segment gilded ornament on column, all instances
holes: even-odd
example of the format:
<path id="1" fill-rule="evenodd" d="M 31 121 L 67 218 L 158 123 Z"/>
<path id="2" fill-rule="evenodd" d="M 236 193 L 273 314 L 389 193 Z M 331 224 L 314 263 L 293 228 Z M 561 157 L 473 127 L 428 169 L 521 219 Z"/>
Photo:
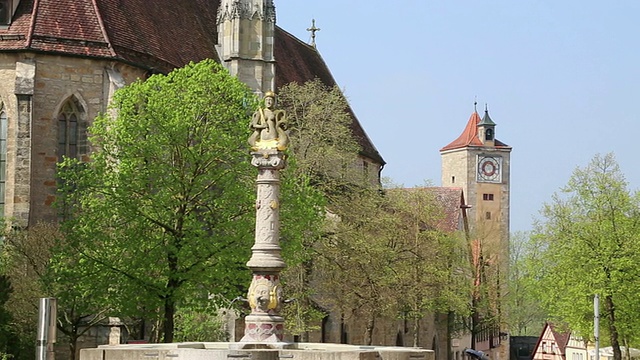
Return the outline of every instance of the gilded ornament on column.
<path id="1" fill-rule="evenodd" d="M 276 99 L 276 94 L 269 90 L 264 97 L 264 107 L 260 107 L 252 116 L 251 128 L 254 130 L 248 141 L 253 150 L 270 149 L 284 150 L 288 147 L 289 141 L 287 131 L 287 125 L 286 112 L 283 110 L 275 109 Z"/>

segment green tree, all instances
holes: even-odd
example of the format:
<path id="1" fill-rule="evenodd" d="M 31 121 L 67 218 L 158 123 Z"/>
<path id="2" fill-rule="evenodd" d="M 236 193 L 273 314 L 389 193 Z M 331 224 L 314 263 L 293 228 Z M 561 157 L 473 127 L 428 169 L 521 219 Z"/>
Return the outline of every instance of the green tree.
<path id="1" fill-rule="evenodd" d="M 7 277 L 14 285 L 11 292 L 6 294 L 8 296 L 7 307 L 12 319 L 10 329 L 16 341 L 12 343 L 12 352 L 18 359 L 34 357 L 33 344 L 36 339 L 39 299 L 43 297 L 55 297 L 59 300 L 57 325 L 58 331 L 65 336 L 59 336 L 58 344 L 68 344 L 71 359 L 75 358 L 77 350 L 76 344 L 80 337 L 103 320 L 108 309 L 101 308 L 101 297 L 85 297 L 81 287 L 73 279 L 64 276 L 57 278 L 50 266 L 52 259 L 52 250 L 56 242 L 62 240 L 56 224 L 38 223 L 26 230 L 9 230 L 4 233 L 4 258 Z"/>
<path id="2" fill-rule="evenodd" d="M 616 360 L 621 360 L 620 344 L 624 340 L 632 343 L 638 340 L 640 304 L 635 300 L 640 289 L 640 269 L 637 265 L 640 261 L 640 216 L 640 199 L 637 193 L 628 190 L 626 181 L 613 155 L 595 156 L 587 167 L 575 169 L 568 183 L 542 210 L 543 220 L 536 229 L 537 246 L 544 251 L 539 260 L 539 294 L 551 316 L 562 321 L 586 337 L 593 333 L 593 295 L 599 294 L 601 301 L 600 317 L 601 327 L 607 335 Z"/>
<path id="3" fill-rule="evenodd" d="M 377 185 L 377 171 L 374 179 L 357 164 L 362 161 L 359 157 L 360 147 L 351 127 L 353 121 L 346 98 L 337 86 L 329 87 L 317 79 L 303 84 L 291 83 L 281 88 L 278 97 L 279 106 L 287 111 L 289 126 L 289 135 L 291 139 L 290 154 L 295 160 L 295 176 L 303 176 L 309 179 L 310 183 L 324 194 L 327 198 L 329 206 L 339 201 L 342 194 L 364 186 Z"/>
<path id="4" fill-rule="evenodd" d="M 535 277 L 539 263 L 540 253 L 535 243 L 531 238 L 531 233 L 517 232 L 510 236 L 509 269 L 505 308 L 507 323 L 510 334 L 516 336 L 539 336 L 545 323 L 547 316 L 538 297 Z"/>
<path id="5" fill-rule="evenodd" d="M 289 242 L 283 235 L 283 248 L 288 267 L 283 273 L 283 280 L 286 284 L 287 294 L 297 300 L 285 308 L 284 313 L 287 323 L 287 329 L 291 334 L 299 335 L 302 341 L 307 341 L 309 332 L 316 329 L 321 318 L 325 316 L 326 309 L 319 303 L 316 294 L 316 287 L 311 284 L 320 243 L 328 238 L 324 234 L 325 212 L 335 214 L 340 203 L 345 200 L 344 195 L 364 186 L 371 187 L 372 183 L 356 165 L 360 148 L 350 127 L 352 120 L 347 101 L 338 87 L 326 87 L 319 79 L 302 84 L 292 83 L 281 88 L 278 95 L 278 107 L 287 111 L 288 126 L 291 143 L 289 150 L 290 158 L 289 166 L 285 171 L 284 177 L 295 180 L 283 185 L 283 196 L 290 192 L 285 186 L 313 186 L 315 194 L 307 199 L 312 200 L 306 208 L 314 211 L 303 216 L 297 215 L 294 222 L 283 221 L 283 230 L 295 225 L 300 231 L 289 232 L 304 235 L 300 241 Z M 283 203 L 282 211 L 286 214 L 292 210 L 286 208 Z M 299 209 L 292 209 L 299 213 Z"/>
<path id="6" fill-rule="evenodd" d="M 398 260 L 394 277 L 401 295 L 398 300 L 403 317 L 413 322 L 413 346 L 419 346 L 420 320 L 431 314 L 442 314 L 448 323 L 446 327 L 448 333 L 452 327 L 451 320 L 456 317 L 465 317 L 469 315 L 469 299 L 471 287 L 467 280 L 470 275 L 470 269 L 467 260 L 468 247 L 465 239 L 453 224 L 457 224 L 456 217 L 448 212 L 452 206 L 458 212 L 457 203 L 450 204 L 445 194 L 438 194 L 435 188 L 416 187 L 390 189 L 386 191 L 390 209 L 396 223 L 390 234 L 397 244 Z"/>
<path id="7" fill-rule="evenodd" d="M 245 265 L 253 242 L 254 169 L 250 165 L 247 144 L 249 118 L 257 102 L 247 87 L 213 61 L 207 60 L 174 71 L 167 75 L 156 75 L 123 88 L 116 93 L 112 106 L 115 115 L 101 115 L 90 128 L 91 161 L 85 164 L 68 158 L 58 170 L 62 182 L 61 199 L 67 215 L 62 225 L 68 241 L 60 250 L 56 265 L 68 272 L 85 273 L 78 279 L 88 283 L 86 288 L 94 294 L 98 291 L 125 315 L 152 320 L 158 318 L 161 328 L 157 336 L 165 342 L 173 342 L 177 310 L 193 299 L 207 299 L 208 294 L 215 293 L 230 299 L 243 294 L 252 277 Z M 290 187 L 299 195 L 289 197 L 291 207 L 306 201 L 304 184 Z M 74 267 L 69 266 L 68 254 L 78 254 Z M 284 233 L 293 242 L 302 236 Z"/>
<path id="8" fill-rule="evenodd" d="M 10 326 L 11 316 L 5 307 L 6 304 L 12 291 L 11 284 L 8 277 L 0 272 L 0 358 L 2 358 L 9 355 L 11 350 L 10 347 L 10 343 L 13 333 Z"/>
<path id="9" fill-rule="evenodd" d="M 358 141 L 352 130 L 352 118 L 347 101 L 339 88 L 325 86 L 319 79 L 302 84 L 292 83 L 280 89 L 278 98 L 279 106 L 287 111 L 291 141 L 290 154 L 295 164 L 288 170 L 298 178 L 307 179 L 326 199 L 326 218 L 324 232 L 309 234 L 284 274 L 288 289 L 293 289 L 297 301 L 287 307 L 288 328 L 306 340 L 305 336 L 326 312 L 339 312 L 344 319 L 357 318 L 365 323 L 363 338 L 365 343 L 371 343 L 376 320 L 380 317 L 397 318 L 405 294 L 397 291 L 399 283 L 411 290 L 410 279 L 401 277 L 415 272 L 406 269 L 408 256 L 416 265 L 421 260 L 437 258 L 446 269 L 439 273 L 438 284 L 425 284 L 419 288 L 429 295 L 422 298 L 418 310 L 411 315 L 420 318 L 427 312 L 445 308 L 445 298 L 453 294 L 456 282 L 448 278 L 449 283 L 442 282 L 453 266 L 446 257 L 457 253 L 450 248 L 437 255 L 428 252 L 428 247 L 437 245 L 439 250 L 451 245 L 453 239 L 434 229 L 413 233 L 414 225 L 409 219 L 425 223 L 437 216 L 433 202 L 423 209 L 398 195 L 383 197 L 377 173 L 365 164 Z M 426 268 L 428 262 L 422 262 L 419 271 L 432 271 Z M 450 307 L 457 309 L 466 307 L 464 301 Z M 417 237 L 421 245 L 417 254 L 414 241 Z M 406 255 L 412 251 L 415 255 Z"/>
<path id="10" fill-rule="evenodd" d="M 371 346 L 376 322 L 380 318 L 395 318 L 398 311 L 398 297 L 402 296 L 398 289 L 397 269 L 403 259 L 400 255 L 401 244 L 393 233 L 399 228 L 398 218 L 387 211 L 387 199 L 374 190 L 370 189 L 343 195 L 344 201 L 333 205 L 332 222 L 328 225 L 325 237 L 314 246 L 318 256 L 314 264 L 314 283 L 317 284 L 318 298 L 321 304 L 328 309 L 337 310 L 345 320 L 355 320 L 364 325 L 363 343 Z"/>

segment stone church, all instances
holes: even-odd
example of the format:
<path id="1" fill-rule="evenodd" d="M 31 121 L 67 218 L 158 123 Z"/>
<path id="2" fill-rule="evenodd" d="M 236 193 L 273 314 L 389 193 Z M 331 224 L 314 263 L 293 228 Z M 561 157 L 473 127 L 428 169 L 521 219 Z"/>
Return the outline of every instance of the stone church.
<path id="1" fill-rule="evenodd" d="M 0 209 L 6 218 L 23 228 L 40 221 L 56 220 L 56 214 L 51 206 L 55 198 L 55 167 L 62 156 L 83 157 L 88 151 L 86 129 L 91 120 L 106 110 L 115 90 L 138 79 L 143 79 L 154 73 L 167 73 L 173 69 L 208 58 L 217 60 L 259 94 L 294 81 L 301 83 L 318 78 L 331 87 L 337 83 L 314 46 L 304 43 L 276 25 L 276 13 L 273 0 L 186 0 L 177 5 L 175 1 L 165 0 L 123 0 L 0 0 Z M 363 167 L 377 175 L 385 163 L 354 115 L 352 129 L 362 148 L 360 156 Z"/>
<path id="2" fill-rule="evenodd" d="M 88 152 L 86 129 L 93 118 L 105 111 L 116 90 L 138 79 L 144 79 L 155 73 L 167 73 L 190 62 L 210 58 L 220 62 L 259 95 L 292 82 L 302 83 L 317 78 L 331 87 L 337 83 L 316 48 L 300 40 L 276 25 L 276 9 L 273 0 L 182 0 L 178 6 L 171 0 L 0 0 L 0 212 L 17 227 L 25 228 L 40 221 L 55 221 L 58 217 L 52 206 L 56 191 L 55 165 L 64 156 L 84 158 Z M 443 172 L 442 187 L 437 189 L 449 216 L 447 223 L 451 231 L 468 229 L 478 239 L 502 246 L 508 241 L 509 217 L 509 155 L 511 148 L 495 139 L 495 125 L 486 113 L 482 120 L 475 111 L 460 137 L 442 149 Z M 361 145 L 360 160 L 363 166 L 378 176 L 385 162 L 352 111 L 352 132 Z M 459 357 L 464 344 L 438 337 L 431 327 L 422 346 L 442 348 L 438 359 L 446 359 L 451 348 Z M 377 344 L 392 345 L 398 343 L 398 324 L 390 322 L 378 332 Z M 342 342 L 347 334 L 342 328 L 320 340 Z M 410 338 L 411 334 L 399 333 L 400 338 Z M 352 337 L 349 342 L 358 343 L 357 338 Z"/>

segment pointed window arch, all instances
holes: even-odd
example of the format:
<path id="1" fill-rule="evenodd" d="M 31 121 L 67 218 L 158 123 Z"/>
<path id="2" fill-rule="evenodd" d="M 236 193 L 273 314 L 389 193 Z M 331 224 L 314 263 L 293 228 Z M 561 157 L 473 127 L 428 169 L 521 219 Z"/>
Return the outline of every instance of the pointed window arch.
<path id="1" fill-rule="evenodd" d="M 8 128 L 8 118 L 7 113 L 5 109 L 4 103 L 0 102 L 0 216 L 4 217 L 5 203 L 6 188 L 7 174 L 7 150 Z"/>
<path id="2" fill-rule="evenodd" d="M 57 117 L 58 125 L 58 147 L 57 151 L 58 157 L 58 161 L 62 161 L 64 156 L 71 158 L 79 158 L 87 152 L 86 145 L 86 134 L 85 111 L 83 107 L 80 103 L 77 97 L 73 96 L 63 104 Z"/>

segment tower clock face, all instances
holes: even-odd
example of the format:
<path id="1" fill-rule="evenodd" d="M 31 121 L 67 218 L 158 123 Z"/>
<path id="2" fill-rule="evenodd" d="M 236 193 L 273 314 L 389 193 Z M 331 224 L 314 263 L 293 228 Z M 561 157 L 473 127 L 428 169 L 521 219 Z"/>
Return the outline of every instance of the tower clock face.
<path id="1" fill-rule="evenodd" d="M 477 181 L 482 182 L 489 182 L 498 183 L 502 181 L 501 167 L 502 165 L 502 158 L 497 156 L 478 156 Z"/>

